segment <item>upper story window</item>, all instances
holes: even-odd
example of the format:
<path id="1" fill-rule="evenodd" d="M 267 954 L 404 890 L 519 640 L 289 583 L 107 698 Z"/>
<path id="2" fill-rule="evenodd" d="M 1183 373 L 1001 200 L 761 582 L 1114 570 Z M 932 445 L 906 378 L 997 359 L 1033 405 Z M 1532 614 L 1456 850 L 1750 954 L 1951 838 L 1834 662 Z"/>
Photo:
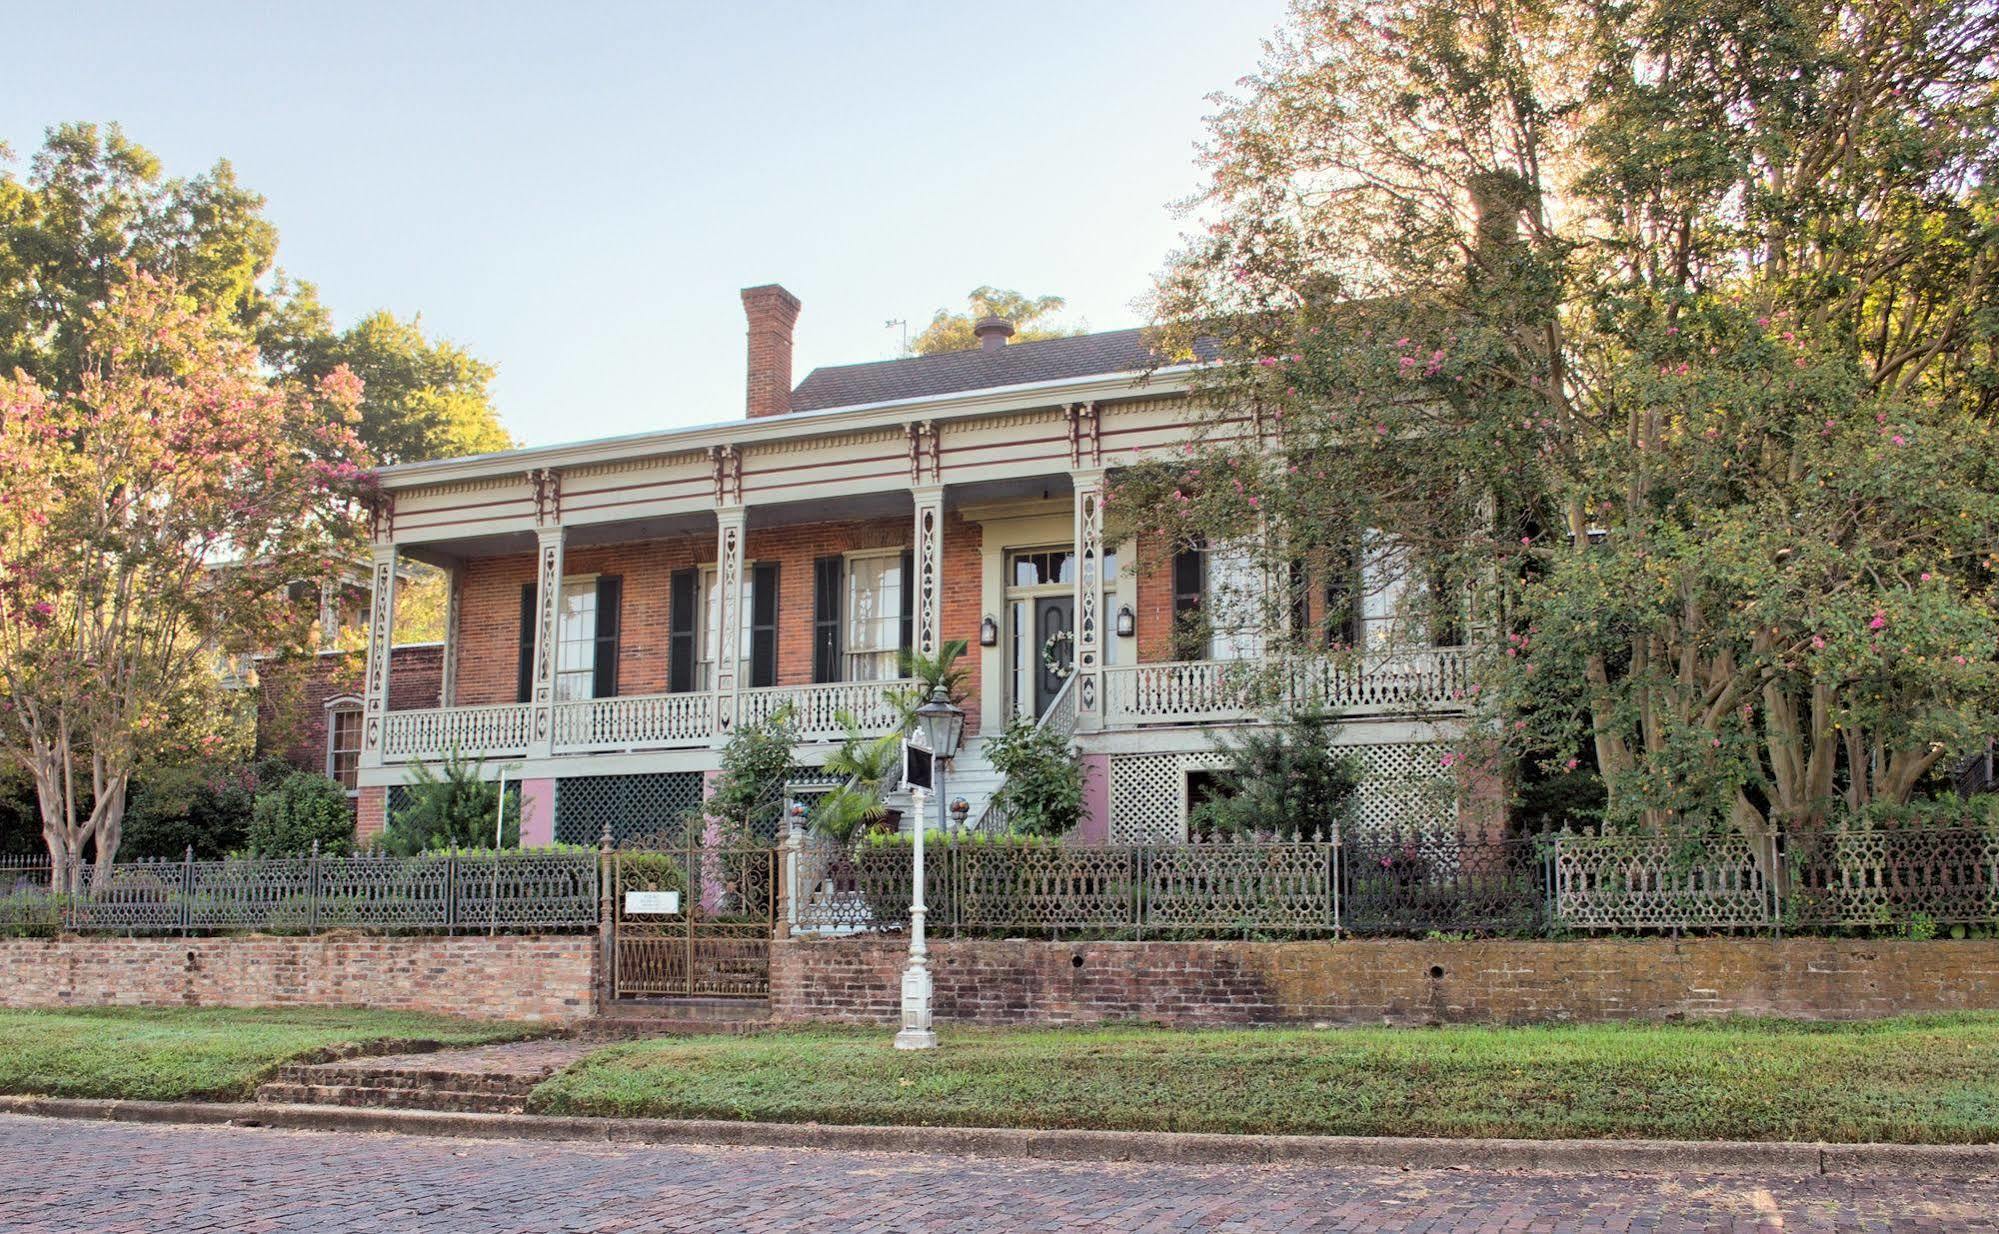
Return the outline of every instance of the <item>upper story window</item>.
<path id="1" fill-rule="evenodd" d="M 358 793 L 358 769 L 362 740 L 362 710 L 359 706 L 341 705 L 330 710 L 327 717 L 327 774 L 342 785 L 351 795 Z"/>
<path id="2" fill-rule="evenodd" d="M 1248 660 L 1263 655 L 1267 592 L 1262 569 L 1252 552 L 1239 545 L 1216 545 L 1202 553 L 1204 606 L 1208 625 L 1207 658 L 1215 660 Z"/>
<path id="3" fill-rule="evenodd" d="M 594 695 L 597 633 L 597 589 L 595 578 L 564 579 L 558 618 L 556 680 L 555 699 L 560 702 L 590 699 Z"/>
<path id="4" fill-rule="evenodd" d="M 847 590 L 842 635 L 844 679 L 852 681 L 891 680 L 900 677 L 900 653 L 904 582 L 901 550 L 855 555 L 847 561 Z"/>
<path id="5" fill-rule="evenodd" d="M 717 568 L 711 565 L 702 567 L 699 576 L 699 601 L 704 618 L 697 644 L 696 688 L 703 690 L 715 688 L 715 649 L 722 644 L 721 590 L 717 584 Z M 739 612 L 740 641 L 738 652 L 737 681 L 747 685 L 752 638 L 751 617 L 754 571 L 746 562 L 740 583 Z"/>

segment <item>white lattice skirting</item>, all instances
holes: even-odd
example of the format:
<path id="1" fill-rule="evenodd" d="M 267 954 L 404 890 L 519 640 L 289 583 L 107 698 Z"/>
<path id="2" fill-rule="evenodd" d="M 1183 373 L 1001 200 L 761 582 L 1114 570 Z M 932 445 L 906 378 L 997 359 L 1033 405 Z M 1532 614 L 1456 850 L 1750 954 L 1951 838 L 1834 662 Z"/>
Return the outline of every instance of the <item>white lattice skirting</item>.
<path id="1" fill-rule="evenodd" d="M 1400 743 L 1350 746 L 1362 764 L 1357 833 L 1368 838 L 1433 832 L 1453 825 L 1452 786 L 1439 761 L 1444 747 L 1431 743 Z M 1188 808 L 1187 773 L 1215 768 L 1222 762 L 1214 752 L 1119 755 L 1110 759 L 1110 839 L 1116 843 L 1170 842 L 1185 839 Z"/>

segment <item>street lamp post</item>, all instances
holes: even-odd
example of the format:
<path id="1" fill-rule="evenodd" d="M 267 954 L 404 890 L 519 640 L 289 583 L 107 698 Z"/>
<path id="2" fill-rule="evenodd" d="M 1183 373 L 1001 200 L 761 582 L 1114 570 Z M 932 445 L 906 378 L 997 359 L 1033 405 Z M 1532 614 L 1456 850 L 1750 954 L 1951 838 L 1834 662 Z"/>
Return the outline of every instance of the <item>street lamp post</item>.
<path id="1" fill-rule="evenodd" d="M 927 960 L 924 856 L 927 806 L 925 788 L 912 789 L 912 813 L 916 822 L 912 858 L 912 898 L 910 912 L 910 953 L 902 981 L 902 1027 L 893 1042 L 898 1049 L 931 1049 L 938 1045 L 932 1025 L 932 979 Z M 942 766 L 955 756 L 963 730 L 964 712 L 952 703 L 944 686 L 937 686 L 929 699 L 914 711 L 919 733 L 933 760 L 933 769 L 937 771 L 940 819 L 945 800 L 942 788 Z"/>

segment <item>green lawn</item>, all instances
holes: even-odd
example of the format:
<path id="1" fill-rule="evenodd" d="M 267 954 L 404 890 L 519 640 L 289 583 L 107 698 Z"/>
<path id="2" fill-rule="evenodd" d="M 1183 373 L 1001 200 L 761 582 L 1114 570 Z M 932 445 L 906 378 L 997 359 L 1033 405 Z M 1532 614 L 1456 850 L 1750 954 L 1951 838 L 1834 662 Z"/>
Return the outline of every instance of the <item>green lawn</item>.
<path id="1" fill-rule="evenodd" d="M 1687 1025 L 1496 1028 L 1178 1031 L 1122 1027 L 1091 1030 L 942 1031 L 943 1048 L 926 1055 L 894 1051 L 890 1031 L 802 1030 L 755 1036 L 655 1040 L 608 1048 L 546 1081 L 534 1094 L 531 1109 L 551 1113 L 896 1124 L 1322 1134 L 1949 1142 L 1999 1141 L 1999 1015 L 1953 1015 L 1835 1026 L 1754 1019 Z"/>
<path id="2" fill-rule="evenodd" d="M 0 1010 L 0 1093 L 158 1100 L 245 1099 L 281 1065 L 356 1043 L 435 1042 L 470 1045 L 532 1035 L 533 1028 L 437 1016 L 327 1008 L 268 1010 L 115 1008 L 50 1011 Z"/>

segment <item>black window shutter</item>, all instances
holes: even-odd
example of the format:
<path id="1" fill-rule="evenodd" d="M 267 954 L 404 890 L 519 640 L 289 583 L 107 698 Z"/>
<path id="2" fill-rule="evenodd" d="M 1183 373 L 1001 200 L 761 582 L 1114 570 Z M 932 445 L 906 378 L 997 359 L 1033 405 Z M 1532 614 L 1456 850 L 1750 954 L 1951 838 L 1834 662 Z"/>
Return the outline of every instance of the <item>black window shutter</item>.
<path id="1" fill-rule="evenodd" d="M 695 651 L 695 634 L 698 617 L 697 608 L 697 573 L 693 568 L 672 571 L 669 583 L 669 655 L 668 688 L 670 692 L 688 692 L 694 688 Z"/>
<path id="2" fill-rule="evenodd" d="M 777 622 L 779 567 L 776 562 L 755 564 L 752 569 L 750 686 L 755 687 L 773 686 L 777 684 Z"/>
<path id="3" fill-rule="evenodd" d="M 597 581 L 595 622 L 596 628 L 593 652 L 593 697 L 604 698 L 615 696 L 618 692 L 619 651 L 620 647 L 622 578 L 614 575 L 599 577 Z"/>
<path id="4" fill-rule="evenodd" d="M 522 584 L 521 594 L 517 667 L 517 702 L 531 702 L 534 668 L 533 661 L 536 620 L 536 584 Z"/>
<path id="5" fill-rule="evenodd" d="M 913 551 L 906 550 L 902 553 L 900 566 L 901 586 L 901 601 L 899 647 L 904 652 L 911 652 L 914 648 L 914 614 L 918 584 L 914 572 Z"/>
<path id="6" fill-rule="evenodd" d="M 842 557 L 834 555 L 817 558 L 814 564 L 815 574 L 813 680 L 822 683 L 840 681 L 840 628 L 844 562 Z"/>
<path id="7" fill-rule="evenodd" d="M 1295 642 L 1306 643 L 1310 627 L 1310 595 L 1307 580 L 1306 564 L 1301 560 L 1294 559 L 1288 563 L 1288 596 L 1290 607 L 1290 638 Z"/>
<path id="8" fill-rule="evenodd" d="M 1349 555 L 1345 569 L 1334 568 L 1327 581 L 1325 589 L 1325 637 L 1328 645 L 1356 646 L 1359 636 L 1359 617 L 1361 593 L 1360 565 L 1358 555 Z"/>
<path id="9" fill-rule="evenodd" d="M 1201 658 L 1202 650 L 1196 645 L 1198 618 L 1204 582 L 1203 552 L 1196 547 L 1176 552 L 1173 563 L 1173 604 L 1174 622 L 1172 655 L 1177 659 L 1185 660 Z"/>

